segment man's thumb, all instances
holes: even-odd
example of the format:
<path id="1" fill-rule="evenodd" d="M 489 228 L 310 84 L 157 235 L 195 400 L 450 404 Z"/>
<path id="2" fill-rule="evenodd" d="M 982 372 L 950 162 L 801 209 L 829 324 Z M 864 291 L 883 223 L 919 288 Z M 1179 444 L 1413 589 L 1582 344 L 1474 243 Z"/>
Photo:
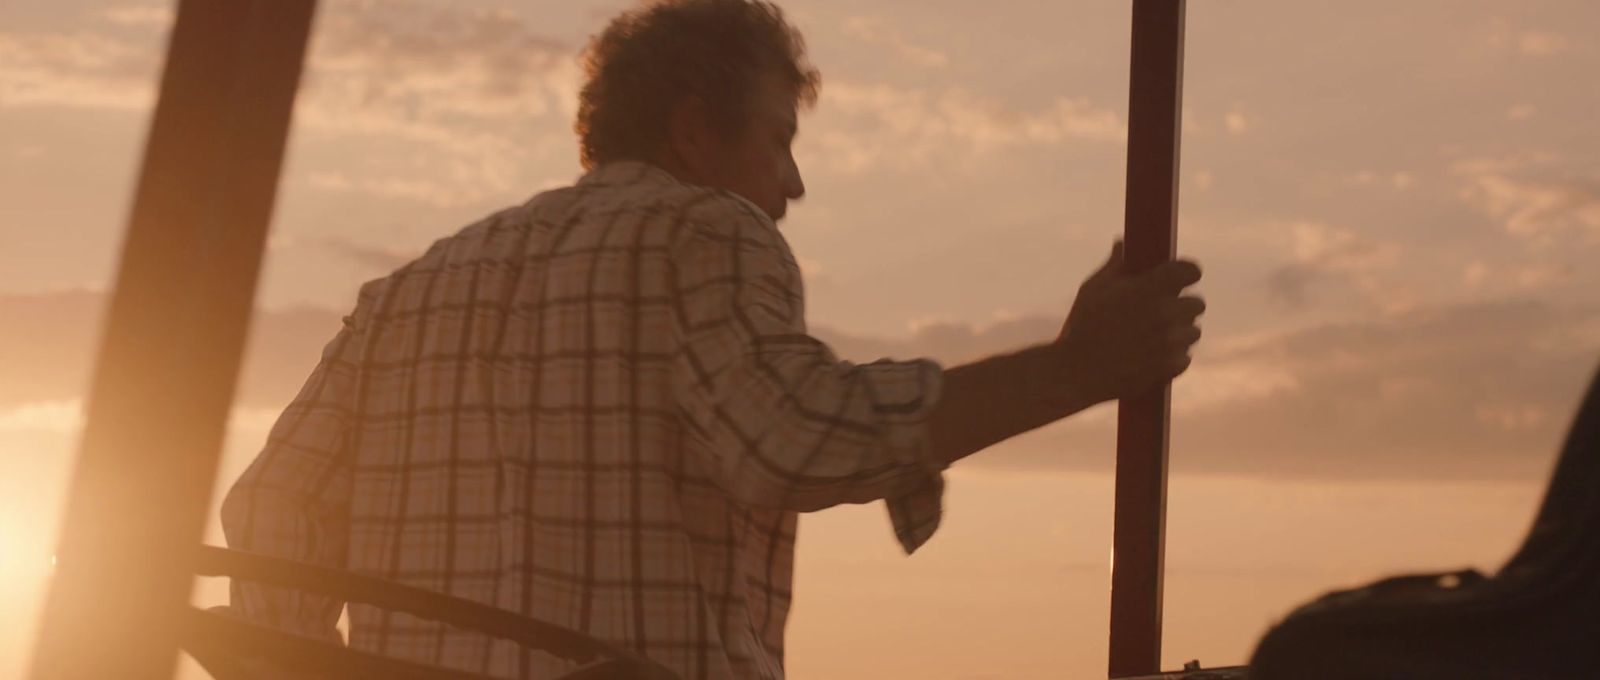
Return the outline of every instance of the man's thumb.
<path id="1" fill-rule="evenodd" d="M 1121 272 L 1123 268 L 1124 247 L 1124 243 L 1121 239 L 1117 239 L 1113 243 L 1110 255 L 1107 260 L 1101 267 L 1097 273 L 1110 274 L 1116 274 Z"/>

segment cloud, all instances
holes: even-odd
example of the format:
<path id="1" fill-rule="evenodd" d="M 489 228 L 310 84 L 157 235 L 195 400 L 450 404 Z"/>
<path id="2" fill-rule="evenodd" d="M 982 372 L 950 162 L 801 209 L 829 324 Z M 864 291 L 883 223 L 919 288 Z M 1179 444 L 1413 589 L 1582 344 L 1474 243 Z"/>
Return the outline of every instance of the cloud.
<path id="1" fill-rule="evenodd" d="M 580 78 L 576 46 L 544 35 L 535 24 L 504 11 L 401 0 L 346 0 L 322 4 L 318 15 L 295 112 L 296 154 L 288 179 L 307 167 L 310 188 L 324 192 L 362 194 L 380 199 L 448 209 L 494 203 L 548 178 L 531 176 L 548 155 L 572 156 L 571 124 Z M 153 107 L 172 9 L 166 6 L 133 4 L 104 8 L 68 31 L 46 28 L 0 30 L 0 109 L 104 110 L 144 115 Z"/>
<path id="2" fill-rule="evenodd" d="M 1416 176 L 1410 172 L 1404 171 L 1396 171 L 1385 174 L 1370 170 L 1361 170 L 1350 176 L 1348 181 L 1361 186 L 1386 186 L 1397 191 L 1403 191 L 1412 187 L 1416 181 Z"/>
<path id="3" fill-rule="evenodd" d="M 1570 42 L 1563 36 L 1554 33 L 1534 31 L 1526 31 L 1519 34 L 1516 38 L 1516 47 L 1521 54 L 1529 56 L 1552 56 L 1567 52 L 1570 48 Z"/>
<path id="4" fill-rule="evenodd" d="M 309 186 L 320 191 L 342 194 L 358 194 L 383 199 L 410 201 L 440 208 L 452 208 L 476 204 L 492 196 L 498 196 L 513 188 L 514 180 L 506 164 L 490 162 L 468 162 L 464 158 L 429 168 L 433 173 L 422 172 L 415 176 L 397 174 L 398 170 L 390 169 L 388 175 L 368 176 L 336 171 L 313 171 L 308 178 Z"/>
<path id="5" fill-rule="evenodd" d="M 571 124 L 580 78 L 576 47 L 546 35 L 530 22 L 504 11 L 399 1 L 360 0 L 330 4 L 319 21 L 310 51 L 305 86 L 297 103 L 296 125 L 325 138 L 360 140 L 378 151 L 363 158 L 330 158 L 310 173 L 310 186 L 325 192 L 350 193 L 441 208 L 457 208 L 502 200 L 532 184 L 530 154 L 572 143 Z"/>
<path id="6" fill-rule="evenodd" d="M 419 256 L 420 252 L 412 249 L 398 248 L 370 245 L 342 239 L 329 237 L 315 240 L 312 245 L 345 258 L 352 262 L 385 274 L 399 268 Z"/>
<path id="7" fill-rule="evenodd" d="M 1230 134 L 1242 134 L 1250 129 L 1251 125 L 1251 121 L 1244 113 L 1237 111 L 1232 111 L 1224 115 L 1224 121 L 1225 127 Z"/>
<path id="8" fill-rule="evenodd" d="M 1193 369 L 1174 384 L 1172 464 L 1180 473 L 1355 479 L 1468 479 L 1535 478 L 1545 474 L 1600 354 L 1600 308 L 1559 306 L 1527 301 L 1503 301 L 1423 308 L 1346 323 L 1330 323 L 1248 337 L 1203 340 Z M 936 358 L 948 365 L 1051 338 L 1058 321 L 1047 317 L 1025 317 L 983 325 L 947 322 L 925 325 L 902 339 L 866 338 L 820 328 L 815 332 L 845 357 L 866 362 L 882 356 Z M 962 465 L 1017 469 L 1110 470 L 1115 442 L 1114 406 L 1103 406 L 1005 443 Z"/>
<path id="9" fill-rule="evenodd" d="M 1559 169 L 1554 158 L 1544 156 L 1506 159 L 1473 159 L 1456 162 L 1451 169 L 1452 174 L 1464 183 L 1459 196 L 1467 203 L 1500 224 L 1507 233 L 1528 239 L 1545 240 L 1575 234 L 1585 235 L 1591 242 L 1600 239 L 1600 175 Z"/>
<path id="10" fill-rule="evenodd" d="M 60 415 L 59 404 L 81 399 L 88 389 L 105 301 L 104 294 L 85 290 L 0 296 L 0 319 L 26 319 L 25 323 L 0 324 L 0 397 L 0 409 L 13 413 L 18 420 L 11 423 L 45 422 Z M 259 311 L 252 325 L 237 398 L 241 407 L 280 407 L 292 398 L 320 356 L 322 347 L 339 330 L 342 312 L 311 308 Z"/>
<path id="11" fill-rule="evenodd" d="M 1477 294 L 1550 295 L 1557 284 L 1574 284 L 1582 287 L 1583 283 L 1578 277 L 1580 272 L 1571 264 L 1563 262 L 1531 261 L 1507 262 L 1492 266 L 1481 260 L 1475 260 L 1463 266 L 1460 283 Z M 1579 289 L 1586 294 L 1589 289 Z"/>
<path id="12" fill-rule="evenodd" d="M 64 434 L 77 433 L 83 424 L 83 417 L 81 400 L 64 400 L 26 403 L 7 409 L 0 409 L 0 433 L 33 432 L 44 432 Z"/>
<path id="13" fill-rule="evenodd" d="M 932 319 L 913 323 L 907 336 L 895 338 L 861 336 L 825 327 L 814 329 L 814 333 L 841 356 L 861 363 L 883 358 L 931 357 L 947 367 L 1053 340 L 1059 332 L 1062 320 L 1058 318 L 997 314 L 995 320 L 977 324 L 945 319 Z M 1265 398 L 1281 392 L 1299 390 L 1299 378 L 1282 363 L 1229 360 L 1194 367 L 1175 388 L 1178 397 L 1175 407 L 1179 412 L 1202 411 L 1236 400 Z"/>
<path id="14" fill-rule="evenodd" d="M 856 16 L 847 19 L 844 26 L 845 33 L 869 44 L 884 47 L 900 58 L 915 65 L 927 68 L 942 68 L 948 65 L 949 59 L 945 53 L 928 47 L 912 43 L 886 21 L 877 17 Z"/>
<path id="15" fill-rule="evenodd" d="M 546 36 L 524 20 L 504 11 L 433 6 L 406 0 L 353 0 L 323 4 L 313 35 L 297 110 L 297 126 L 337 132 L 396 136 L 448 150 L 475 154 L 501 146 L 505 138 L 473 124 L 525 121 L 547 115 L 569 118 L 576 107 L 577 47 Z M 157 68 L 163 55 L 162 34 L 171 21 L 171 9 L 147 4 L 109 8 L 98 15 L 102 25 L 68 33 L 0 32 L 0 60 L 8 65 L 0 74 L 0 106 L 44 106 L 146 110 L 152 105 Z"/>
<path id="16" fill-rule="evenodd" d="M 165 28 L 170 27 L 175 17 L 174 9 L 170 6 L 140 5 L 129 5 L 106 8 L 100 14 L 101 18 L 111 23 L 124 26 L 137 27 L 154 27 Z"/>
<path id="17" fill-rule="evenodd" d="M 1311 222 L 1298 222 L 1290 225 L 1293 235 L 1293 253 L 1297 262 L 1308 264 L 1335 271 L 1354 271 L 1392 264 L 1397 253 L 1395 246 L 1379 243 L 1349 230 Z"/>
<path id="18" fill-rule="evenodd" d="M 524 121 L 555 113 L 568 118 L 576 108 L 577 48 L 545 35 L 517 16 L 498 10 L 449 8 L 404 1 L 359 0 L 332 4 L 319 22 L 310 53 L 301 113 L 309 117 L 308 123 L 346 131 L 410 135 L 422 141 L 458 141 L 445 132 L 462 123 Z"/>
<path id="19" fill-rule="evenodd" d="M 1193 375 L 1180 379 L 1175 389 L 1174 469 L 1197 473 L 1348 478 L 1535 478 L 1545 474 L 1600 353 L 1600 310 L 1559 308 L 1526 301 L 1434 308 L 1362 322 L 1321 325 L 1219 349 L 1199 358 Z M 1038 439 L 1012 463 L 1044 465 L 1071 452 L 1103 465 L 1109 462 L 1091 453 L 1109 446 L 1114 437 L 1105 425 L 1064 426 Z M 1211 380 L 1236 370 L 1252 375 L 1232 397 L 1185 412 L 1184 381 L 1211 373 Z"/>
<path id="20" fill-rule="evenodd" d="M 1382 285 L 1375 273 L 1392 267 L 1401 252 L 1398 245 L 1379 241 L 1363 236 L 1352 230 L 1313 222 L 1297 222 L 1286 225 L 1292 234 L 1291 247 L 1292 262 L 1273 270 L 1268 276 L 1267 284 L 1269 293 L 1281 303 L 1297 307 L 1309 303 L 1314 286 L 1333 281 L 1348 283 L 1371 295 L 1382 295 Z"/>
<path id="21" fill-rule="evenodd" d="M 1377 471 L 1388 469 L 1426 475 L 1433 464 L 1441 475 L 1520 470 L 1537 472 L 1556 441 L 1600 355 L 1600 309 L 1513 301 L 1424 308 L 1367 321 L 1324 325 L 1282 334 L 1221 352 L 1212 360 L 1221 365 L 1275 366 L 1294 378 L 1295 388 L 1274 394 L 1268 399 L 1243 401 L 1187 426 L 1218 449 L 1209 456 L 1223 455 L 1230 439 L 1246 447 L 1256 438 L 1259 453 L 1297 458 L 1261 462 L 1287 470 L 1331 469 L 1339 464 L 1336 458 L 1321 460 L 1301 456 L 1354 456 Z M 1526 437 L 1503 428 L 1503 413 L 1544 413 L 1549 417 L 1526 428 L 1539 436 Z"/>
<path id="22" fill-rule="evenodd" d="M 32 34 L 0 32 L 0 60 L 5 66 L 0 72 L 0 108 L 45 107 L 134 111 L 148 110 L 154 103 L 156 62 L 152 54 L 135 43 L 110 35 L 89 31 L 65 33 Z"/>
<path id="23" fill-rule="evenodd" d="M 1056 145 L 1077 141 L 1122 144 L 1126 138 L 1126 125 L 1119 114 L 1082 98 L 1058 97 L 1042 108 L 1023 111 L 954 87 L 936 91 L 893 87 L 885 84 L 863 85 L 845 81 L 830 81 L 818 103 L 817 120 L 810 129 L 825 130 L 819 135 L 801 135 L 802 153 L 813 153 L 819 161 L 842 173 L 860 172 L 887 162 L 913 167 L 939 157 L 983 154 L 1023 146 Z"/>
<path id="24" fill-rule="evenodd" d="M 1051 340 L 1059 331 L 1062 320 L 1039 317 L 1003 317 L 987 323 L 977 324 L 944 319 L 928 319 L 912 323 L 909 336 L 896 338 L 861 335 L 826 327 L 814 328 L 814 333 L 843 357 L 865 362 L 883 358 L 901 358 L 928 357 L 949 365 L 980 358 L 995 352 Z"/>
<path id="25" fill-rule="evenodd" d="M 1562 34 L 1550 31 L 1527 29 L 1520 30 L 1514 29 L 1503 21 L 1496 21 L 1493 29 L 1488 36 L 1488 45 L 1493 49 L 1510 52 L 1521 56 L 1534 58 L 1551 57 L 1568 53 L 1573 50 L 1573 42 Z"/>
<path id="26" fill-rule="evenodd" d="M 61 401 L 79 398 L 88 387 L 88 366 L 91 361 L 104 304 L 103 294 L 89 291 L 64 291 L 52 293 L 0 295 L 0 318 L 12 321 L 0 325 L 0 383 L 0 408 L 11 408 L 25 404 Z"/>

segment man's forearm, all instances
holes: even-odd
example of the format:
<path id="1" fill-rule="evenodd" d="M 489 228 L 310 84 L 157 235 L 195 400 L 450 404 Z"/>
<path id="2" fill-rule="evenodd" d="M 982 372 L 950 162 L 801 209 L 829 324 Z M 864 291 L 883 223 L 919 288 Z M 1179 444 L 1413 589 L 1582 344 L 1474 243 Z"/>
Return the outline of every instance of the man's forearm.
<path id="1" fill-rule="evenodd" d="M 934 457 L 948 464 L 1009 438 L 1052 422 L 1092 405 L 1091 401 L 1075 393 L 1069 377 L 1062 374 L 1059 345 L 1040 345 L 1009 354 L 1001 355 L 947 369 L 944 374 L 942 396 L 931 417 L 930 430 Z"/>

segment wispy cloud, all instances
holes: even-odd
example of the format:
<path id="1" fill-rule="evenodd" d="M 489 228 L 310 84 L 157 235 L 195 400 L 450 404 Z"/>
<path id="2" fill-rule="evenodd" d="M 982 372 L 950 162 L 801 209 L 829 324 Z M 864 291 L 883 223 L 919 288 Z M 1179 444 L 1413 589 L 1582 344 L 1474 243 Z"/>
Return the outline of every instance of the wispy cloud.
<path id="1" fill-rule="evenodd" d="M 866 85 L 831 80 L 819 103 L 817 128 L 825 130 L 821 135 L 802 136 L 801 146 L 831 168 L 845 172 L 859 172 L 882 164 L 915 165 L 937 158 L 988 153 L 1021 146 L 1056 145 L 1076 141 L 1095 143 L 1123 143 L 1126 138 L 1126 124 L 1117 112 L 1080 98 L 1058 97 L 1045 107 L 1025 111 L 955 88 L 933 91 L 880 84 Z"/>
<path id="2" fill-rule="evenodd" d="M 25 322 L 0 323 L 0 380 L 0 408 L 68 400 L 80 397 L 88 387 L 89 367 L 105 300 L 101 293 L 90 291 L 61 291 L 52 293 L 0 295 L 0 318 Z"/>
<path id="3" fill-rule="evenodd" d="M 501 11 L 432 5 L 408 0 L 326 2 L 317 21 L 295 119 L 296 130 L 398 147 L 409 145 L 431 159 L 410 176 L 393 167 L 363 168 L 359 173 L 324 170 L 310 182 L 318 189 L 355 192 L 443 207 L 474 204 L 515 190 L 524 183 L 517 160 L 537 145 L 530 137 L 549 133 L 569 140 L 579 78 L 576 46 L 548 37 L 520 17 Z M 0 32 L 0 108 L 108 109 L 142 113 L 152 108 L 162 51 L 161 37 L 172 18 L 170 7 L 130 5 L 105 9 L 90 24 L 73 32 Z"/>
<path id="4" fill-rule="evenodd" d="M 1565 54 L 1573 51 L 1574 42 L 1562 33 L 1556 31 L 1526 28 L 1517 28 L 1503 21 L 1496 21 L 1487 38 L 1488 45 L 1495 50 L 1532 58 L 1543 58 Z"/>
<path id="5" fill-rule="evenodd" d="M 544 35 L 517 16 L 502 11 L 431 6 L 413 2 L 364 0 L 331 4 L 329 13 L 319 20 L 316 38 L 311 48 L 303 112 L 319 124 L 359 131 L 365 124 L 384 134 L 407 130 L 408 124 L 454 128 L 461 123 L 531 119 L 547 115 L 569 116 L 576 109 L 577 47 Z M 355 120 L 337 118 L 356 112 Z"/>
<path id="6" fill-rule="evenodd" d="M 63 434 L 76 433 L 82 428 L 83 420 L 81 399 L 25 403 L 8 409 L 0 409 L 0 433 L 31 432 L 42 432 Z"/>
<path id="7" fill-rule="evenodd" d="M 1398 191 L 1402 191 L 1411 188 L 1416 182 L 1417 178 L 1413 173 L 1401 170 L 1384 173 L 1371 170 L 1361 170 L 1350 176 L 1349 181 L 1357 185 L 1366 186 L 1388 187 Z"/>
<path id="8" fill-rule="evenodd" d="M 1546 474 L 1582 391 L 1600 359 L 1600 309 L 1554 307 L 1528 301 L 1429 308 L 1357 322 L 1320 325 L 1203 349 L 1192 372 L 1174 385 L 1173 465 L 1184 472 L 1351 479 L 1535 478 Z M 1010 456 L 991 456 L 989 465 L 1098 467 L 1108 465 L 1115 435 L 1112 420 L 1067 422 L 1010 446 Z"/>
<path id="9" fill-rule="evenodd" d="M 1383 270 L 1392 267 L 1402 251 L 1397 244 L 1378 241 L 1347 228 L 1306 221 L 1285 225 L 1291 234 L 1290 247 L 1291 262 L 1274 270 L 1268 277 L 1268 290 L 1277 301 L 1293 306 L 1301 306 L 1310 301 L 1314 287 L 1336 280 L 1356 286 L 1360 290 L 1372 296 L 1383 296 L 1381 279 L 1376 275 Z"/>
<path id="10" fill-rule="evenodd" d="M 111 23 L 131 27 L 154 27 L 165 28 L 171 25 L 175 17 L 173 7 L 169 5 L 127 5 L 105 8 L 100 13 L 100 17 Z"/>
<path id="11" fill-rule="evenodd" d="M 928 68 L 941 68 L 948 65 L 949 57 L 944 52 L 910 41 L 888 21 L 880 17 L 856 16 L 846 19 L 844 26 L 845 33 L 868 44 L 884 47 L 898 57 L 912 64 Z"/>
<path id="12" fill-rule="evenodd" d="M 382 273 L 387 273 L 404 265 L 417 257 L 421 253 L 414 249 L 389 247 L 362 243 L 340 238 L 325 237 L 313 240 L 311 245 L 347 259 L 352 262 Z"/>
<path id="13" fill-rule="evenodd" d="M 1189 472 L 1337 478 L 1474 478 L 1543 475 L 1600 354 L 1600 310 L 1511 301 L 1419 308 L 1369 319 L 1203 341 L 1193 369 L 1174 383 L 1174 464 Z M 818 328 L 818 333 L 844 356 L 865 361 L 881 356 L 927 356 L 953 363 L 1052 338 L 1058 319 L 1031 316 L 979 325 L 948 321 L 922 325 L 911 336 L 871 339 Z M 1000 451 L 975 457 L 971 464 L 978 466 L 1106 469 L 1114 442 L 1114 411 L 1107 406 L 1002 445 Z"/>
<path id="14" fill-rule="evenodd" d="M 149 52 L 124 39 L 90 31 L 67 33 L 28 34 L 0 32 L 0 108 L 51 107 L 137 111 L 148 110 L 154 103 L 155 60 Z"/>
<path id="15" fill-rule="evenodd" d="M 380 199 L 408 201 L 443 208 L 472 205 L 512 189 L 516 181 L 509 164 L 494 162 L 471 162 L 466 159 L 454 159 L 426 169 L 434 172 L 419 171 L 405 173 L 392 169 L 386 174 L 370 176 L 338 171 L 320 171 L 311 173 L 307 180 L 310 187 L 324 192 L 360 194 Z"/>
<path id="16" fill-rule="evenodd" d="M 105 294 L 91 291 L 63 291 L 32 294 L 0 295 L 0 319 L 27 319 L 27 323 L 0 323 L 0 410 L 31 408 L 30 417 L 61 413 L 51 405 L 81 399 L 89 386 L 99 325 L 105 306 Z M 281 406 L 293 396 L 321 354 L 321 349 L 339 328 L 343 311 L 309 308 L 258 311 L 252 325 L 238 396 L 241 407 Z"/>
<path id="17" fill-rule="evenodd" d="M 1546 155 L 1521 158 L 1484 158 L 1461 161 L 1453 165 L 1452 174 L 1464 183 L 1459 196 L 1465 201 L 1499 223 L 1507 233 L 1530 239 L 1546 240 L 1575 233 L 1586 236 L 1590 240 L 1600 240 L 1600 175 L 1564 170 L 1556 158 Z"/>
<path id="18" fill-rule="evenodd" d="M 1521 54 L 1529 56 L 1550 56 L 1560 54 L 1570 50 L 1570 41 L 1563 36 L 1552 32 L 1530 31 L 1524 31 L 1516 36 L 1516 47 Z"/>
<path id="19" fill-rule="evenodd" d="M 529 154 L 556 141 L 569 145 L 579 79 L 577 47 L 546 35 L 524 19 L 503 11 L 398 1 L 359 0 L 330 4 L 311 47 L 306 85 L 297 107 L 296 124 L 321 135 L 345 139 L 358 138 L 414 161 L 402 164 L 350 160 L 314 170 L 309 182 L 316 189 L 447 208 L 487 203 L 526 190 Z"/>
<path id="20" fill-rule="evenodd" d="M 1240 111 L 1231 111 L 1224 115 L 1224 124 L 1227 131 L 1232 134 L 1238 135 L 1246 132 L 1252 127 L 1252 121 L 1246 114 Z"/>

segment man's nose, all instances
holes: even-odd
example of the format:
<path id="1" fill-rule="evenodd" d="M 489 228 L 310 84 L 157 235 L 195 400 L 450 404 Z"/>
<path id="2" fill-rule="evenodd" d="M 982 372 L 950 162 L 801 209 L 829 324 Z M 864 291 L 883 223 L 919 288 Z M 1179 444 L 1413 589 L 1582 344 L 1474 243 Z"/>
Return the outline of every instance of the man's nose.
<path id="1" fill-rule="evenodd" d="M 790 200 L 797 200 L 803 197 L 805 193 L 805 188 L 803 180 L 795 162 L 791 158 L 785 189 L 786 198 Z"/>

